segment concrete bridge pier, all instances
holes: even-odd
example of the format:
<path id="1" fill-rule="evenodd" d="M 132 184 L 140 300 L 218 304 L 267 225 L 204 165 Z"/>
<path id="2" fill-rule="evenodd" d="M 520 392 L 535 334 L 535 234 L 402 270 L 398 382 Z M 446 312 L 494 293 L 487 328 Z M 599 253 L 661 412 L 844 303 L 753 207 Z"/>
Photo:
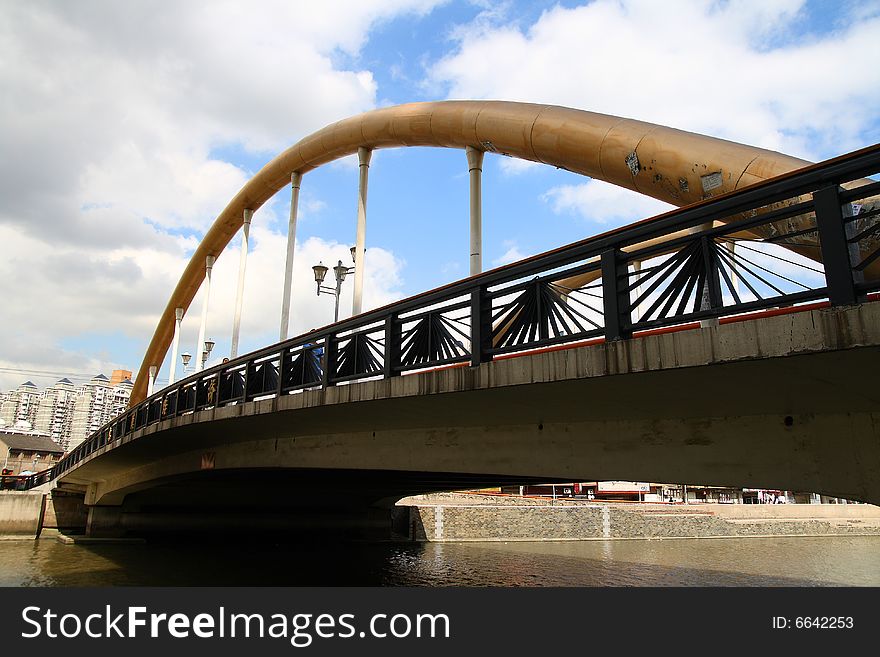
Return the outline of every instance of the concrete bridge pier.
<path id="1" fill-rule="evenodd" d="M 122 506 L 92 506 L 88 508 L 88 515 L 85 534 L 89 537 L 115 538 L 124 536 L 126 532 L 123 522 Z"/>

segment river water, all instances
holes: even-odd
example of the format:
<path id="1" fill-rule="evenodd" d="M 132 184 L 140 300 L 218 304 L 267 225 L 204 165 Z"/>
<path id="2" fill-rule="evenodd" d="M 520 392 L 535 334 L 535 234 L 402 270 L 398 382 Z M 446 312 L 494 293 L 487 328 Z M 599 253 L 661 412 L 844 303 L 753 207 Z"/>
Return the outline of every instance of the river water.
<path id="1" fill-rule="evenodd" d="M 823 586 L 880 586 L 880 536 L 850 536 L 846 537 L 801 537 L 559 542 L 442 543 L 325 543 L 289 542 L 231 543 L 225 542 L 67 545 L 48 539 L 36 541 L 0 541 L 0 586 L 203 586 L 220 585 L 289 586 Z"/>

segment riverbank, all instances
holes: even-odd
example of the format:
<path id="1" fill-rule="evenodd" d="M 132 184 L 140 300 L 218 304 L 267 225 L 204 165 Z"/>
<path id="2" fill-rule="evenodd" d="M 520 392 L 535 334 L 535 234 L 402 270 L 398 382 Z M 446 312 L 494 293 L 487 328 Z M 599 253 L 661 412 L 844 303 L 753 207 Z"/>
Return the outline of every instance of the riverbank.
<path id="1" fill-rule="evenodd" d="M 408 497 L 397 503 L 405 517 L 408 539 L 419 542 L 570 541 L 620 539 L 727 538 L 797 536 L 847 536 L 880 535 L 880 507 L 860 504 L 838 505 L 784 505 L 682 504 L 619 503 L 569 499 L 548 500 L 544 498 L 451 493 Z M 397 527 L 403 528 L 402 518 Z"/>

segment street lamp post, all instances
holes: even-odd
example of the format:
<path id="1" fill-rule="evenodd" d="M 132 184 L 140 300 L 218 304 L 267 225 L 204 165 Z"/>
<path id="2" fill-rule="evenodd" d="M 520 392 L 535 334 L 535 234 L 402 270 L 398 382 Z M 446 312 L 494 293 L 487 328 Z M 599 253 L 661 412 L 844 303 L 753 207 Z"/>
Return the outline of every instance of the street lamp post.
<path id="1" fill-rule="evenodd" d="M 181 356 L 182 361 L 183 365 L 183 375 L 185 376 L 189 363 L 192 357 L 188 352 L 184 352 Z"/>
<path id="2" fill-rule="evenodd" d="M 322 284 L 329 269 L 321 263 L 313 267 L 317 290 L 317 295 L 323 294 L 330 294 L 335 296 L 335 300 L 334 323 L 338 322 L 339 304 L 342 284 L 348 274 L 354 272 L 355 267 L 345 267 L 340 259 L 337 265 L 333 267 L 336 283 L 335 288 L 324 286 Z M 355 259 L 355 247 L 351 248 L 352 259 Z"/>
<path id="3" fill-rule="evenodd" d="M 207 361 L 214 346 L 215 342 L 209 338 L 205 340 L 204 344 L 204 348 L 202 354 L 201 369 L 204 369 Z"/>

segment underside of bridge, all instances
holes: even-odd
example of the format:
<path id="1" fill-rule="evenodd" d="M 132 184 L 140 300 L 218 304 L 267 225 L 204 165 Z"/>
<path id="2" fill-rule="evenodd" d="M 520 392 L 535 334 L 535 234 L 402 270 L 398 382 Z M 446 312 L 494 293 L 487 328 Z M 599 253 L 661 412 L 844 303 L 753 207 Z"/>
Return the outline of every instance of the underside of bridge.
<path id="1" fill-rule="evenodd" d="M 388 534 L 389 509 L 398 498 L 413 493 L 535 481 L 638 480 L 810 491 L 875 503 L 880 502 L 880 390 L 873 383 L 880 361 L 880 302 L 851 307 L 816 310 L 527 355 L 482 364 L 338 386 L 191 413 L 155 424 L 128 436 L 121 445 L 101 449 L 63 477 L 62 486 L 81 488 L 91 509 L 90 531 L 93 535 L 161 531 L 269 531 L 337 529 Z"/>
<path id="2" fill-rule="evenodd" d="M 230 538 L 247 538 L 263 532 L 274 534 L 331 535 L 355 538 L 388 538 L 395 534 L 407 537 L 410 527 L 394 523 L 397 516 L 391 512 L 394 502 L 403 497 L 432 491 L 466 489 L 505 484 L 544 483 L 545 479 L 470 474 L 382 470 L 287 468 L 233 468 L 196 472 L 151 482 L 150 487 L 128 494 L 120 505 L 91 507 L 89 533 L 96 536 L 129 534 L 144 535 L 173 533 L 177 536 L 223 533 Z"/>

